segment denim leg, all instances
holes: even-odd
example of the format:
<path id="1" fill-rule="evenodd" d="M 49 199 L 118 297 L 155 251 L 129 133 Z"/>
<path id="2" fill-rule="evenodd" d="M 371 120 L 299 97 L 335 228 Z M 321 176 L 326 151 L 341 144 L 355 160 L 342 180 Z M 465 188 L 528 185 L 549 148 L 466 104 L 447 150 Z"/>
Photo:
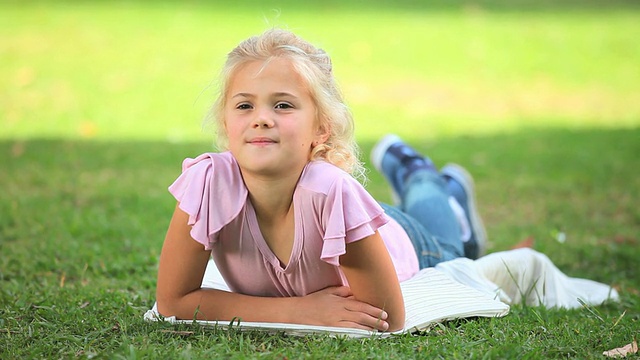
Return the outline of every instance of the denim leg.
<path id="1" fill-rule="evenodd" d="M 418 222 L 433 236 L 438 240 L 447 260 L 464 256 L 464 247 L 461 238 L 461 230 L 456 216 L 451 208 L 449 201 L 450 196 L 447 190 L 445 181 L 439 174 L 431 171 L 417 171 L 410 175 L 405 184 L 400 206 L 403 211 Z"/>
<path id="2" fill-rule="evenodd" d="M 412 242 L 418 258 L 420 269 L 432 267 L 441 262 L 451 260 L 459 257 L 442 247 L 438 238 L 430 233 L 425 227 L 416 220 L 396 207 L 382 203 L 381 204 L 387 215 L 397 221 L 403 228 Z"/>

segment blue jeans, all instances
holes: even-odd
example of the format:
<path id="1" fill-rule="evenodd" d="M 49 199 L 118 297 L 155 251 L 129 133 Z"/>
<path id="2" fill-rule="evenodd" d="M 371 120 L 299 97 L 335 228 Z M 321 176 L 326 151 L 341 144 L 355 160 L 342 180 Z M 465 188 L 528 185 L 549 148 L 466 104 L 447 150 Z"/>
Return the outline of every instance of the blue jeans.
<path id="1" fill-rule="evenodd" d="M 456 217 L 449 204 L 449 196 L 444 179 L 438 174 L 431 171 L 421 170 L 411 174 L 404 184 L 401 195 L 401 202 L 399 206 L 395 207 L 385 204 L 381 204 L 386 213 L 404 228 L 412 242 L 418 256 L 420 268 L 432 267 L 441 262 L 450 260 L 464 256 L 464 251 L 460 227 Z"/>

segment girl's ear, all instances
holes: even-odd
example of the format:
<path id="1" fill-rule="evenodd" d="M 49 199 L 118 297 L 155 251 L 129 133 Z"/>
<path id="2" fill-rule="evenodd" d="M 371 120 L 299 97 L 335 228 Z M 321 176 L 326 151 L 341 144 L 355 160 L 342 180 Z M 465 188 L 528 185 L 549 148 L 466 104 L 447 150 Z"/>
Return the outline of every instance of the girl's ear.
<path id="1" fill-rule="evenodd" d="M 318 144 L 322 144 L 326 142 L 329 138 L 331 134 L 331 132 L 328 124 L 321 124 L 318 129 L 316 133 L 316 138 L 314 142 L 314 143 Z"/>
<path id="2" fill-rule="evenodd" d="M 221 122 L 222 124 L 222 130 L 226 136 L 228 133 L 227 122 L 226 117 L 223 117 Z"/>

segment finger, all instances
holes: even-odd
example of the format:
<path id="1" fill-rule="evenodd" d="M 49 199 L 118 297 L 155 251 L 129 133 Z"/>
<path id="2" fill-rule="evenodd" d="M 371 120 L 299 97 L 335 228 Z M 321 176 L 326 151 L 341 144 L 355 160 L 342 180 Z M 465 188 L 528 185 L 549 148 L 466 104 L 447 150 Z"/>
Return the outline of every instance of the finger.
<path id="1" fill-rule="evenodd" d="M 389 324 L 385 321 L 381 319 L 374 318 L 370 316 L 362 314 L 356 314 L 353 318 L 353 320 L 345 320 L 342 322 L 349 325 L 346 326 L 350 327 L 374 331 L 387 331 L 389 328 Z"/>
<path id="2" fill-rule="evenodd" d="M 337 326 L 341 327 L 364 330 L 369 331 L 385 331 L 385 330 L 369 326 L 363 325 L 357 322 L 347 321 L 341 321 Z"/>
<path id="3" fill-rule="evenodd" d="M 352 297 L 353 295 L 350 288 L 345 286 L 337 286 L 339 287 L 335 287 L 329 288 L 330 294 L 346 298 L 348 297 Z"/>
<path id="4" fill-rule="evenodd" d="M 352 318 L 351 320 L 361 325 L 385 332 L 389 327 L 387 320 L 388 316 L 387 312 L 383 310 L 362 302 L 357 301 L 353 301 L 346 310 L 350 311 Z"/>
<path id="5" fill-rule="evenodd" d="M 356 300 L 351 300 L 347 305 L 346 309 L 353 312 L 362 313 L 367 315 L 376 319 L 386 320 L 388 317 L 388 313 L 382 309 L 376 307 L 367 303 Z"/>

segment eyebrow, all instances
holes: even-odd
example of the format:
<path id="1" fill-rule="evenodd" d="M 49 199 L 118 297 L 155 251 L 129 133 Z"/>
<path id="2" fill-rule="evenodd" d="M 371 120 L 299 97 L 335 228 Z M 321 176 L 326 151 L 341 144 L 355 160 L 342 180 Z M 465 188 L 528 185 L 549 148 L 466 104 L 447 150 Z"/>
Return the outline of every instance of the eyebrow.
<path id="1" fill-rule="evenodd" d="M 271 96 L 276 97 L 285 97 L 298 98 L 295 95 L 287 92 L 278 92 L 271 94 Z M 234 95 L 230 98 L 244 97 L 242 98 L 255 98 L 255 94 L 241 92 Z"/>

